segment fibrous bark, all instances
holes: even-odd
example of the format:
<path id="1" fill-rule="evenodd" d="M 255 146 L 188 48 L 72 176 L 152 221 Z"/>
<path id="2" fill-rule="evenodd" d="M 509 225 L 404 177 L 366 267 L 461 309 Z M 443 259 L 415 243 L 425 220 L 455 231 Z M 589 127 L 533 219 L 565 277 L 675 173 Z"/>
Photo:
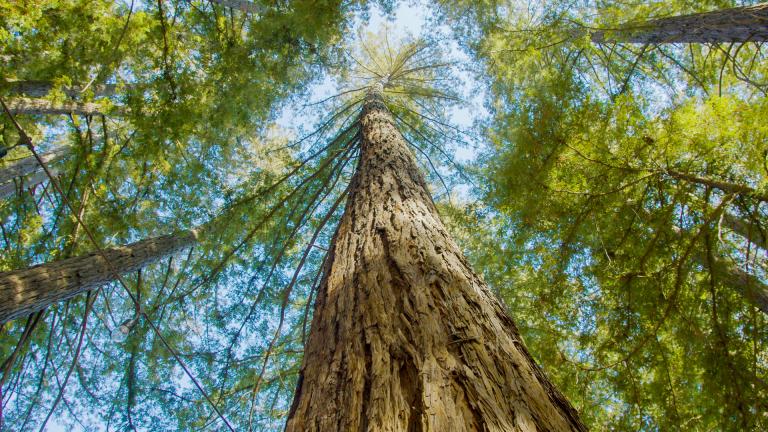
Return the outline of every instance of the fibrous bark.
<path id="1" fill-rule="evenodd" d="M 286 428 L 288 432 L 311 431 L 585 431 L 574 409 L 547 379 L 527 351 L 519 333 L 503 307 L 472 269 L 442 224 L 412 154 L 377 92 L 372 92 L 363 107 L 361 159 L 354 177 L 344 214 L 334 238 L 319 290 L 310 334 L 306 345 L 304 361 Z"/>
<path id="2" fill-rule="evenodd" d="M 752 6 L 727 9 L 710 12 L 659 19 L 637 24 L 627 24 L 616 30 L 597 31 L 592 33 L 592 41 L 597 43 L 612 42 L 645 43 L 653 44 L 666 43 L 721 43 L 744 42 L 759 42 L 768 40 L 768 2 Z"/>
<path id="3" fill-rule="evenodd" d="M 37 311 L 49 306 L 53 303 L 69 299 L 80 293 L 96 288 L 115 279 L 115 272 L 121 274 L 135 271 L 149 264 L 194 244 L 197 238 L 197 231 L 191 230 L 172 235 L 167 235 L 143 240 L 124 246 L 103 250 L 104 256 L 99 252 L 38 265 L 25 269 L 0 273 L 0 324 Z"/>
<path id="4" fill-rule="evenodd" d="M 45 99 L 17 97 L 6 101 L 8 108 L 12 114 L 35 114 L 39 115 L 50 114 L 67 114 L 90 115 L 104 115 L 101 105 L 97 103 L 85 103 L 69 101 L 59 102 L 55 102 Z M 123 110 L 116 108 L 110 111 L 111 114 L 120 115 L 124 114 Z"/>

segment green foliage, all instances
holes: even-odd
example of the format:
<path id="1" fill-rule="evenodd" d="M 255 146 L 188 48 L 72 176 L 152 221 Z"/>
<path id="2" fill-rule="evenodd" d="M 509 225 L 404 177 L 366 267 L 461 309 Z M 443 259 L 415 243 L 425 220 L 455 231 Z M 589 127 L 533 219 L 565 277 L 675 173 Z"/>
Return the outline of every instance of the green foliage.
<path id="1" fill-rule="evenodd" d="M 461 6 L 447 9 L 473 37 L 466 40 L 490 77 L 492 117 L 485 129 L 491 146 L 482 159 L 483 176 L 492 180 L 484 195 L 492 208 L 472 216 L 485 218 L 485 246 L 469 247 L 470 255 L 509 306 L 535 356 L 593 428 L 617 430 L 759 430 L 764 428 L 766 316 L 744 295 L 743 274 L 750 274 L 749 284 L 764 288 L 766 251 L 757 246 L 764 233 L 766 152 L 764 85 L 738 72 L 749 69 L 753 78 L 764 76 L 765 59 L 758 45 L 718 46 L 676 46 L 600 45 L 590 42 L 589 30 L 643 21 L 653 16 L 692 12 L 690 2 L 640 3 L 501 3 L 477 7 L 477 16 L 465 14 Z M 730 2 L 698 3 L 700 11 L 729 6 Z M 728 54 L 743 50 L 750 51 L 754 61 Z M 735 229 L 732 220 L 741 221 L 749 233 Z"/>
<path id="2" fill-rule="evenodd" d="M 454 66 L 442 60 L 451 45 L 438 37 L 425 41 L 397 35 L 391 29 L 365 35 L 354 45 L 350 19 L 367 15 L 367 2 L 337 1 L 252 2 L 259 12 L 246 12 L 209 1 L 0 1 L 0 98 L 14 99 L 18 82 L 44 83 L 47 101 L 98 102 L 105 115 L 16 115 L 17 120 L 41 152 L 70 144 L 68 155 L 57 163 L 59 192 L 48 180 L 0 202 L 0 270 L 6 271 L 95 251 L 94 243 L 109 247 L 197 226 L 202 234 L 196 247 L 160 261 L 98 290 L 4 325 L 0 331 L 3 420 L 12 430 L 35 429 L 52 412 L 52 420 L 86 431 L 101 426 L 130 430 L 223 430 L 225 426 L 210 407 L 215 404 L 237 429 L 279 430 L 287 413 L 300 364 L 318 278 L 353 174 L 360 143 L 357 117 L 362 100 L 376 85 L 433 186 L 441 214 L 470 259 L 509 308 L 534 356 L 594 430 L 765 430 L 767 319 L 744 289 L 768 286 L 766 218 L 768 140 L 765 55 L 760 44 L 647 46 L 592 43 L 589 32 L 658 17 L 734 6 L 733 1 L 526 2 L 505 0 L 440 2 L 440 11 L 472 57 L 470 67 L 487 90 L 489 118 L 482 126 L 486 149 L 468 170 L 453 161 L 453 151 L 475 138 L 449 123 L 448 110 L 460 106 Z M 0 145 L 10 149 L 0 168 L 31 155 L 9 117 L 2 114 Z M 274 124 L 282 107 L 304 103 L 306 111 L 292 113 L 313 131 L 296 139 Z M 323 73 L 334 73 L 341 92 L 319 103 L 306 103 L 306 88 Z M 198 380 L 210 403 L 179 366 L 181 360 Z M 452 191 L 460 183 L 482 185 L 464 194 Z M 118 338 L 120 323 L 128 323 L 127 338 Z"/>

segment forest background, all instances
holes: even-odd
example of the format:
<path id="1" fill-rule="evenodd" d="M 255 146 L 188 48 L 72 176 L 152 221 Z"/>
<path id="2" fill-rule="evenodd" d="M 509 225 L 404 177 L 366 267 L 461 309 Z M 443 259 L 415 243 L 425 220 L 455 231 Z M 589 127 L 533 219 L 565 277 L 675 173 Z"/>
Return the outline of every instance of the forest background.
<path id="1" fill-rule="evenodd" d="M 507 308 L 536 361 L 593 430 L 762 430 L 768 427 L 766 228 L 768 149 L 766 58 L 760 41 L 626 42 L 615 29 L 652 19 L 757 4 L 749 1 L 470 1 L 406 3 L 381 1 L 173 1 L 1 0 L 0 9 L 0 96 L 9 109 L 2 114 L 1 215 L 0 271 L 7 272 L 165 235 L 173 240 L 164 255 L 115 279 L 107 268 L 100 287 L 5 321 L 0 334 L 2 430 L 225 430 L 225 419 L 237 430 L 281 430 L 291 407 L 321 271 L 358 155 L 353 148 L 335 147 L 350 126 L 353 102 L 390 53 L 415 42 L 429 75 L 392 91 L 391 108 L 425 175 L 440 215 L 469 261 Z M 24 141 L 27 134 L 48 170 L 8 171 L 34 156 Z"/>

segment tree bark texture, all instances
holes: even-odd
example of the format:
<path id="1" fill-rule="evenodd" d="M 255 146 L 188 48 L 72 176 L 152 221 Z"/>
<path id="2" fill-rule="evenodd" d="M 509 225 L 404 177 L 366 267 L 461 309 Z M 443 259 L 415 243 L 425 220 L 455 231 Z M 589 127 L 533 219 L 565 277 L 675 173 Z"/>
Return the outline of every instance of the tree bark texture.
<path id="1" fill-rule="evenodd" d="M 25 269 L 0 273 L 0 324 L 32 313 L 49 306 L 53 303 L 69 299 L 80 293 L 96 288 L 115 279 L 114 271 L 121 274 L 134 271 L 194 244 L 197 238 L 197 231 L 191 230 L 172 235 L 168 235 L 142 240 L 125 246 L 104 250 L 105 259 L 99 252 L 38 265 Z"/>
<path id="2" fill-rule="evenodd" d="M 55 102 L 45 99 L 17 97 L 6 101 L 9 110 L 14 114 L 28 114 L 35 115 L 58 114 L 98 115 L 105 115 L 100 104 L 89 102 L 85 103 L 69 101 L 59 102 Z M 118 108 L 111 109 L 111 114 L 122 115 L 124 111 Z"/>
<path id="3" fill-rule="evenodd" d="M 6 166 L 0 168 L 0 184 L 12 181 L 16 178 L 31 174 L 43 170 L 34 156 L 30 156 L 10 163 Z M 71 152 L 71 146 L 60 146 L 48 152 L 40 154 L 40 158 L 47 164 L 52 164 L 64 158 Z"/>
<path id="4" fill-rule="evenodd" d="M 574 409 L 545 376 L 529 354 L 511 318 L 468 263 L 442 223 L 413 156 L 379 94 L 371 92 L 363 108 L 361 158 L 352 183 L 346 209 L 336 233 L 320 286 L 303 365 L 286 427 L 288 432 L 321 431 L 423 431 L 585 431 Z"/>
<path id="5" fill-rule="evenodd" d="M 7 80 L 4 84 L 10 94 L 21 94 L 36 98 L 41 98 L 46 96 L 53 90 L 54 86 L 52 82 L 41 80 Z M 89 91 L 93 92 L 94 96 L 99 97 L 107 97 L 115 95 L 117 84 L 96 84 L 88 87 Z M 63 89 L 64 93 L 69 97 L 74 98 L 80 96 L 83 91 L 83 87 L 79 85 L 73 85 Z"/>
<path id="6" fill-rule="evenodd" d="M 20 191 L 24 191 L 48 180 L 49 180 L 48 175 L 45 171 L 40 170 L 27 177 L 22 178 L 17 181 L 12 181 L 0 184 L 0 198 L 7 198 L 16 194 Z M 49 168 L 50 171 L 53 176 L 58 176 L 58 170 L 55 168 Z"/>
<path id="7" fill-rule="evenodd" d="M 733 8 L 704 13 L 693 14 L 654 20 L 634 25 L 628 24 L 619 29 L 593 32 L 591 37 L 594 43 L 614 42 L 641 43 L 655 44 L 664 43 L 717 43 L 760 42 L 768 40 L 768 2 L 752 6 Z"/>

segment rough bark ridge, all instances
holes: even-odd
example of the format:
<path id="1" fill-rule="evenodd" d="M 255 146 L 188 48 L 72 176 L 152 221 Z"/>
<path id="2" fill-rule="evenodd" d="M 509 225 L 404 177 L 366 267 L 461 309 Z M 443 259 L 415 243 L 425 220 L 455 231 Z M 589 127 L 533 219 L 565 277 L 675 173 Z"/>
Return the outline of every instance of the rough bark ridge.
<path id="1" fill-rule="evenodd" d="M 478 275 L 474 273 L 441 222 L 415 161 L 379 94 L 373 92 L 362 110 L 362 145 L 361 158 L 323 276 L 297 390 L 286 427 L 288 432 L 319 431 L 390 431 L 417 432 L 437 431 L 585 431 L 574 409 L 550 383 L 529 355 L 515 326 Z"/>
<path id="2" fill-rule="evenodd" d="M 662 43 L 718 43 L 741 42 L 759 42 L 768 40 L 768 2 L 752 6 L 727 9 L 710 12 L 673 17 L 655 20 L 635 25 L 628 25 L 616 30 L 592 32 L 592 41 L 597 43 L 612 42 L 647 43 L 655 44 Z"/>
<path id="3" fill-rule="evenodd" d="M 108 265 L 101 254 L 95 253 L 43 264 L 20 270 L 0 273 L 0 324 L 37 311 L 57 302 L 69 299 L 80 293 L 99 287 L 115 278 L 112 268 L 120 274 L 134 271 L 193 244 L 196 240 L 197 235 L 194 230 L 172 235 L 168 235 L 142 240 L 125 246 L 104 250 L 104 254 L 113 267 Z"/>

